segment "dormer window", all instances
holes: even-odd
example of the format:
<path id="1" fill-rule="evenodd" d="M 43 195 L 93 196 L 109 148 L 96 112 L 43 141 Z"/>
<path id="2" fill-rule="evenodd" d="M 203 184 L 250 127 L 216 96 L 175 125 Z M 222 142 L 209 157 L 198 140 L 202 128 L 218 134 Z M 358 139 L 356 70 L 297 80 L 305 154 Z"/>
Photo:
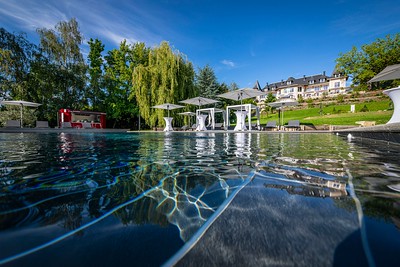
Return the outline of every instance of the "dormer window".
<path id="1" fill-rule="evenodd" d="M 314 84 L 315 81 L 314 80 L 310 80 L 309 83 L 310 84 Z"/>
<path id="2" fill-rule="evenodd" d="M 288 82 L 287 80 L 287 85 L 290 85 L 294 82 L 290 80 Z"/>
<path id="3" fill-rule="evenodd" d="M 327 80 L 325 78 L 321 78 L 320 80 L 319 78 L 319 82 L 325 82 Z"/>

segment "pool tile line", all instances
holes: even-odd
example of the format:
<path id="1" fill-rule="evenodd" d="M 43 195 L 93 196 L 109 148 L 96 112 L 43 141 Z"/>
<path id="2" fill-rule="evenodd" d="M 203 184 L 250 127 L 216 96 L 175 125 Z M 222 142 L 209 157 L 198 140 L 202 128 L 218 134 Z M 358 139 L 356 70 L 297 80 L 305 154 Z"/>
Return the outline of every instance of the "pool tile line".
<path id="1" fill-rule="evenodd" d="M 368 263 L 369 267 L 375 267 L 376 265 L 369 245 L 367 236 L 365 223 L 364 216 L 362 208 L 360 201 L 356 195 L 355 192 L 353 182 L 353 177 L 348 168 L 344 168 L 348 176 L 349 192 L 350 195 L 353 199 L 355 203 L 359 222 L 359 226 L 361 234 L 361 238 L 363 247 Z"/>
<path id="2" fill-rule="evenodd" d="M 167 267 L 176 265 L 180 261 L 197 243 L 210 227 L 227 208 L 239 192 L 245 187 L 253 180 L 256 175 L 257 174 L 253 171 L 248 174 L 248 175 L 243 184 L 236 188 L 232 193 L 224 202 L 224 203 L 219 206 L 215 213 L 212 214 L 210 218 L 209 218 L 189 241 L 185 243 L 183 247 L 176 253 L 167 261 L 161 267 Z"/>

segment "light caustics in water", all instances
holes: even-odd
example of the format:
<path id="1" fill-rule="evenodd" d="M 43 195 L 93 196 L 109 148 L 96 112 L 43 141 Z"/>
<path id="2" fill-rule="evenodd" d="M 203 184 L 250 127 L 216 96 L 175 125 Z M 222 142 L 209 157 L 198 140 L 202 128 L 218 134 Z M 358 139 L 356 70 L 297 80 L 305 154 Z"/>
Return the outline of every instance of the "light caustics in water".
<path id="1" fill-rule="evenodd" d="M 88 191 L 98 190 L 102 188 L 116 186 L 123 178 L 122 176 L 130 177 L 135 175 L 135 171 L 140 172 L 144 169 L 159 165 L 166 172 L 171 173 L 159 181 L 158 185 L 148 189 L 144 188 L 138 182 L 136 186 L 142 193 L 139 194 L 107 211 L 99 217 L 63 235 L 53 239 L 43 244 L 17 254 L 0 260 L 0 265 L 28 255 L 53 245 L 97 223 L 114 214 L 120 210 L 146 197 L 156 200 L 158 203 L 158 207 L 167 217 L 170 223 L 176 225 L 179 229 L 182 240 L 186 241 L 197 231 L 212 214 L 219 205 L 236 187 L 244 179 L 241 174 L 233 169 L 229 177 L 236 176 L 238 179 L 233 183 L 227 181 L 220 175 L 213 173 L 205 173 L 198 169 L 186 167 L 177 171 L 173 168 L 170 162 L 162 162 L 156 161 L 130 173 L 115 178 L 114 182 L 100 186 L 93 180 L 88 179 L 84 182 L 75 182 L 73 187 L 68 191 L 61 194 L 32 203 L 28 204 L 24 207 L 10 210 L 2 211 L 3 215 L 20 211 L 26 209 L 30 210 L 36 206 L 55 199 Z M 209 177 L 208 180 L 214 180 L 212 186 L 203 188 L 194 193 L 188 192 L 194 190 L 191 188 L 186 188 L 184 180 L 188 178 L 181 173 L 183 172 L 187 177 L 197 173 L 203 176 Z M 214 202 L 212 206 L 202 199 L 213 198 L 209 195 L 217 195 L 222 199 L 218 202 Z M 59 190 L 68 187 L 64 184 L 59 183 L 53 187 L 45 186 L 46 189 Z"/>
<path id="2" fill-rule="evenodd" d="M 4 264 L 36 252 L 53 245 L 97 223 L 125 207 L 134 203 L 146 197 L 156 199 L 161 207 L 167 202 L 173 202 L 172 209 L 168 212 L 167 216 L 170 222 L 178 227 L 180 231 L 181 237 L 184 241 L 188 240 L 215 211 L 218 206 L 209 206 L 202 198 L 209 194 L 222 190 L 225 197 L 229 196 L 229 191 L 233 191 L 237 185 L 229 186 L 221 177 L 216 177 L 220 188 L 215 187 L 210 190 L 206 189 L 195 196 L 185 191 L 185 189 L 178 185 L 179 172 L 167 176 L 161 180 L 157 186 L 144 191 L 140 194 L 106 212 L 101 216 L 65 234 L 33 248 L 9 257 L 0 260 L 0 264 Z M 165 187 L 172 185 L 172 190 L 166 190 Z M 236 172 L 236 175 L 240 177 L 242 175 Z"/>

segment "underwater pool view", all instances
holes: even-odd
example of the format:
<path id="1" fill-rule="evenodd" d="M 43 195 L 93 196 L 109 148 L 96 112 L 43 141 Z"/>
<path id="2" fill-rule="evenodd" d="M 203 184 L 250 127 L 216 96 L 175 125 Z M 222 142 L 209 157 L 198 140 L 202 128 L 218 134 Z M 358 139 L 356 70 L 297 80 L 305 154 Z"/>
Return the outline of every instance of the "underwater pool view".
<path id="1" fill-rule="evenodd" d="M 347 138 L 327 133 L 232 133 L 182 132 L 94 133 L 77 132 L 73 133 L 0 133 L 0 265 L 11 266 L 167 266 L 229 266 L 274 266 L 278 265 L 301 266 L 398 266 L 400 249 L 400 145 L 368 139 Z"/>

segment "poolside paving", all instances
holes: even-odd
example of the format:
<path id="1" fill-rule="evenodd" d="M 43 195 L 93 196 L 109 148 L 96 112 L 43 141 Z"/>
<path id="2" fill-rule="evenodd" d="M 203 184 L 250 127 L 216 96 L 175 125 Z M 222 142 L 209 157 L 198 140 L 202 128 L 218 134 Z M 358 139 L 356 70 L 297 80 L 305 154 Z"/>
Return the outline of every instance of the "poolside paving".
<path id="1" fill-rule="evenodd" d="M 129 129 L 113 129 L 105 128 L 107 129 L 88 128 L 82 129 L 84 128 L 20 128 L 14 127 L 16 128 L 10 127 L 11 128 L 5 127 L 1 128 L 0 129 L 0 133 L 120 133 L 129 131 Z"/>
<path id="2" fill-rule="evenodd" d="M 396 143 L 400 143 L 400 123 L 391 123 L 387 124 L 365 127 L 356 127 L 352 128 L 333 131 L 335 133 L 342 136 L 347 136 L 351 135 L 351 137 L 366 138 L 370 140 L 372 139 L 377 140 L 391 142 Z"/>

